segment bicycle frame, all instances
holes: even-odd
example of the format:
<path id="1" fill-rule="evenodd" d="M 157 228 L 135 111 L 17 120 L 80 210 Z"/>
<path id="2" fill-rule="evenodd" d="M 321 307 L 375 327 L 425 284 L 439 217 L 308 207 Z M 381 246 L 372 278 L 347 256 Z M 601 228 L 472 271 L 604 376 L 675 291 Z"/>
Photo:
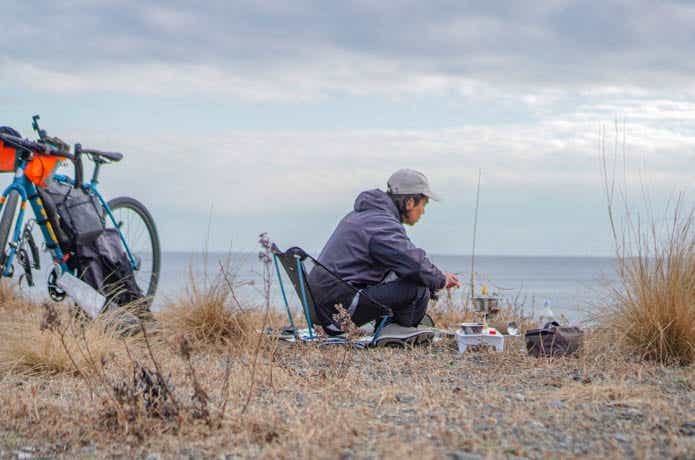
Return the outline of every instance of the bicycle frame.
<path id="1" fill-rule="evenodd" d="M 12 264 L 18 248 L 27 201 L 31 204 L 34 214 L 37 218 L 37 223 L 41 229 L 46 246 L 52 256 L 53 263 L 59 266 L 62 273 L 69 271 L 67 264 L 67 256 L 62 252 L 55 232 L 49 220 L 45 209 L 37 191 L 36 185 L 29 181 L 24 174 L 24 170 L 27 164 L 26 160 L 22 159 L 17 168 L 12 183 L 4 190 L 0 199 L 0 211 L 1 211 L 10 192 L 15 189 L 19 194 L 21 201 L 14 231 L 8 242 L 9 250 L 2 275 L 8 277 L 12 275 Z"/>
<path id="2" fill-rule="evenodd" d="M 21 231 L 23 227 L 24 216 L 27 202 L 31 204 L 37 223 L 41 229 L 47 249 L 51 252 L 53 263 L 60 267 L 61 274 L 70 271 L 67 264 L 68 255 L 62 252 L 56 235 L 37 191 L 37 186 L 28 180 L 24 174 L 27 161 L 23 159 L 17 167 L 12 183 L 4 190 L 0 199 L 0 212 L 10 192 L 15 189 L 21 197 L 21 202 L 14 230 L 8 242 L 9 249 L 2 276 L 7 277 L 11 276 L 13 263 L 21 236 Z M 134 270 L 138 269 L 138 262 L 132 253 L 125 239 L 120 227 L 106 201 L 99 192 L 97 188 L 98 166 L 91 181 L 83 184 L 83 188 L 97 198 L 113 225 L 118 231 L 122 243 L 128 256 L 131 266 Z M 67 176 L 57 174 L 53 176 L 56 181 L 74 186 L 74 180 Z"/>

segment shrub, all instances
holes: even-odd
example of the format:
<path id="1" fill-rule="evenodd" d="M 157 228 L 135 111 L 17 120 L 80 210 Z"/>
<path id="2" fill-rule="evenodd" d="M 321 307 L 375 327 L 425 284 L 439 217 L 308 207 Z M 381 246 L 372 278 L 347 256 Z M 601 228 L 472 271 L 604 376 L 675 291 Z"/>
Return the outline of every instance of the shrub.
<path id="1" fill-rule="evenodd" d="M 621 283 L 613 292 L 613 302 L 609 310 L 608 323 L 621 333 L 618 337 L 626 349 L 644 359 L 655 360 L 663 364 L 691 364 L 695 362 L 695 235 L 693 224 L 693 211 L 686 214 L 681 212 L 682 205 L 677 204 L 668 226 L 662 231 L 654 222 L 646 230 L 634 225 L 628 233 L 634 237 L 621 239 L 624 243 L 620 248 L 618 256 L 618 271 Z"/>
<path id="2" fill-rule="evenodd" d="M 185 295 L 174 303 L 164 308 L 156 317 L 160 324 L 162 331 L 168 336 L 174 337 L 183 336 L 198 344 L 205 345 L 222 345 L 233 343 L 246 342 L 253 333 L 255 328 L 259 323 L 260 312 L 244 309 L 235 297 L 233 282 L 222 267 L 219 275 L 211 281 L 198 282 L 191 273 L 189 280 L 189 286 Z"/>

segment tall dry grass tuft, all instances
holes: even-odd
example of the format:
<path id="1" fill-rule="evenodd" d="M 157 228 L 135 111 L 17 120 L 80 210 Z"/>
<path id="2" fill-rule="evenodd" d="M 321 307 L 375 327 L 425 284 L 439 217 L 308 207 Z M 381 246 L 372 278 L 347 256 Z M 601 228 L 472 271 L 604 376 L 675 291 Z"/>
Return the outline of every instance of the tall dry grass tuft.
<path id="1" fill-rule="evenodd" d="M 162 331 L 166 336 L 175 337 L 183 336 L 199 345 L 222 346 L 247 342 L 261 322 L 261 313 L 255 310 L 244 309 L 236 297 L 234 291 L 235 283 L 221 266 L 220 273 L 211 281 L 198 282 L 191 272 L 189 279 L 189 286 L 185 295 L 174 303 L 169 305 L 156 315 Z"/>
<path id="2" fill-rule="evenodd" d="M 653 360 L 663 364 L 677 364 L 686 365 L 695 363 L 695 208 L 686 209 L 682 195 L 666 205 L 663 219 L 653 216 L 651 200 L 642 187 L 642 201 L 648 213 L 647 224 L 637 209 L 629 207 L 626 186 L 616 185 L 616 167 L 620 145 L 616 142 L 614 158 L 610 161 L 606 148 L 602 146 L 603 162 L 602 169 L 609 221 L 617 253 L 617 269 L 621 285 L 612 291 L 613 301 L 605 315 L 599 318 L 603 328 L 611 330 L 612 344 L 645 360 Z M 616 195 L 621 201 L 622 209 L 620 215 L 616 207 Z"/>
<path id="3" fill-rule="evenodd" d="M 31 310 L 27 309 L 23 311 L 11 310 L 0 316 L 0 374 L 4 375 L 10 373 L 52 375 L 63 373 L 79 372 L 96 363 L 102 363 L 123 350 L 122 339 L 113 322 L 107 315 L 90 322 L 82 322 L 77 320 L 64 309 L 58 311 L 50 304 L 50 314 L 40 306 L 35 305 Z"/>
<path id="4" fill-rule="evenodd" d="M 623 333 L 618 337 L 626 349 L 644 359 L 655 360 L 663 364 L 680 364 L 685 365 L 695 363 L 695 225 L 693 210 L 684 215 L 677 204 L 666 232 L 660 231 L 654 223 L 646 231 L 638 233 L 636 243 L 619 256 L 618 265 L 621 285 L 613 291 L 613 304 L 609 311 L 608 321 L 614 329 Z"/>

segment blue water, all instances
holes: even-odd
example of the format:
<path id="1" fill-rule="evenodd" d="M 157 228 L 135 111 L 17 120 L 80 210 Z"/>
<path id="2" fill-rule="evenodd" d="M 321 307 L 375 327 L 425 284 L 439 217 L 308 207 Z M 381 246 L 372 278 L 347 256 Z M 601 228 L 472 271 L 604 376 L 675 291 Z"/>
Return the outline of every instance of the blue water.
<path id="1" fill-rule="evenodd" d="M 483 284 L 487 285 L 489 293 L 499 295 L 524 306 L 525 312 L 540 314 L 547 299 L 554 314 L 566 316 L 569 320 L 581 320 L 605 303 L 609 288 L 617 282 L 614 258 L 587 257 L 476 256 L 475 267 L 476 291 L 478 295 Z M 196 280 L 213 280 L 220 271 L 219 262 L 228 263 L 235 272 L 237 281 L 245 285 L 237 288 L 237 295 L 249 304 L 263 304 L 261 265 L 255 253 L 209 254 L 205 264 L 202 256 L 184 253 L 165 253 L 163 260 L 163 267 L 158 297 L 155 306 L 160 307 L 166 303 L 166 299 L 175 299 L 185 291 L 191 269 Z M 461 302 L 470 291 L 471 256 L 433 255 L 432 260 L 442 270 L 458 273 L 465 287 L 454 294 L 454 301 Z M 273 271 L 272 302 L 281 306 L 282 297 Z M 290 303 L 297 306 L 298 300 L 289 285 Z"/>
<path id="2" fill-rule="evenodd" d="M 584 319 L 602 305 L 607 297 L 608 289 L 617 282 L 613 258 L 584 257 L 476 256 L 475 269 L 476 293 L 480 294 L 483 283 L 487 285 L 490 293 L 499 295 L 524 306 L 526 313 L 539 315 L 543 310 L 543 303 L 548 300 L 555 315 L 563 315 L 573 321 Z M 220 261 L 225 265 L 237 284 L 236 294 L 246 305 L 261 305 L 265 302 L 262 290 L 262 265 L 259 261 L 256 253 L 210 253 L 206 258 L 198 253 L 167 252 L 163 254 L 161 279 L 154 304 L 155 309 L 164 308 L 167 303 L 177 301 L 191 286 L 191 277 L 199 287 L 215 281 L 220 273 Z M 454 302 L 462 302 L 470 291 L 471 260 L 469 256 L 456 256 L 434 255 L 431 260 L 442 270 L 458 273 L 464 287 L 453 295 Z M 42 271 L 35 272 L 36 288 L 24 288 L 31 297 L 39 299 L 47 297 L 46 286 L 48 259 L 44 257 Z M 273 267 L 271 297 L 273 305 L 282 306 L 282 299 Z M 288 284 L 289 299 L 293 306 L 300 305 L 292 289 Z"/>

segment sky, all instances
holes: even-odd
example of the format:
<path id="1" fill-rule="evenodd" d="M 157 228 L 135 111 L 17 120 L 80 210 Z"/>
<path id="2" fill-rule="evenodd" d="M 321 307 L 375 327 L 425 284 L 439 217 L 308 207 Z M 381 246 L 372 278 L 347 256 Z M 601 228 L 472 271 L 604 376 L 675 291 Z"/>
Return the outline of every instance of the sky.
<path id="1" fill-rule="evenodd" d="M 361 190 L 384 187 L 390 174 L 404 166 L 422 171 L 445 201 L 428 205 L 422 221 L 408 231 L 416 244 L 435 254 L 468 254 L 472 251 L 477 179 L 481 176 L 476 252 L 482 254 L 591 256 L 613 254 L 601 165 L 607 157 L 611 175 L 624 185 L 633 207 L 642 207 L 646 192 L 657 209 L 675 193 L 690 191 L 695 145 L 695 3 L 683 1 L 426 1 L 217 1 L 69 0 L 57 2 L 27 0 L 3 5 L 3 38 L 0 42 L 0 124 L 9 125 L 31 138 L 31 115 L 38 113 L 48 133 L 93 148 L 123 151 L 124 161 L 104 168 L 101 187 L 106 196 L 129 195 L 141 200 L 156 218 L 164 251 L 256 250 L 258 233 L 265 232 L 282 247 L 296 245 L 318 251 Z"/>

